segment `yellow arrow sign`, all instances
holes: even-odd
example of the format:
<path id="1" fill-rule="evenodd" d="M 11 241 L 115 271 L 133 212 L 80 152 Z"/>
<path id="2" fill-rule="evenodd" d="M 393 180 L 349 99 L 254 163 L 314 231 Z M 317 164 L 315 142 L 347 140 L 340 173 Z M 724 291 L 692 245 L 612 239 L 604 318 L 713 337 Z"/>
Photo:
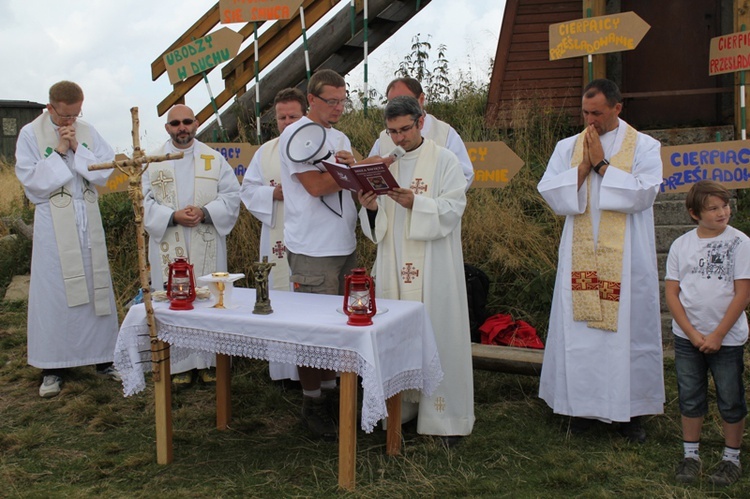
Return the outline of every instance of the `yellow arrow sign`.
<path id="1" fill-rule="evenodd" d="M 129 181 L 128 176 L 116 168 L 114 168 L 105 185 L 99 186 L 98 184 L 96 187 L 99 194 L 100 195 L 116 192 L 122 192 L 127 191 Z M 130 159 L 127 155 L 121 153 L 115 155 L 115 161 L 127 160 Z"/>
<path id="2" fill-rule="evenodd" d="M 260 146 L 247 143 L 207 143 L 207 145 L 222 154 L 229 164 L 234 170 L 239 181 L 241 182 L 255 153 Z"/>
<path id="3" fill-rule="evenodd" d="M 687 192 L 695 182 L 706 179 L 720 182 L 730 189 L 750 188 L 750 141 L 729 141 L 725 142 L 694 144 L 679 146 L 661 147 L 661 155 L 663 166 L 663 181 L 660 192 L 673 193 Z"/>
<path id="4" fill-rule="evenodd" d="M 750 69 L 750 32 L 740 32 L 712 38 L 710 43 L 709 62 L 709 75 L 714 75 Z"/>
<path id="5" fill-rule="evenodd" d="M 524 163 L 504 142 L 498 141 L 494 142 L 465 142 L 475 173 L 475 178 L 470 188 L 503 188 L 519 172 Z"/>
<path id="6" fill-rule="evenodd" d="M 651 27 L 633 11 L 624 13 L 587 18 L 549 25 L 549 46 L 550 60 L 555 60 L 588 55 L 622 51 L 635 49 Z"/>
<path id="7" fill-rule="evenodd" d="M 224 24 L 243 22 L 242 23 L 284 19 L 290 19 L 302 4 L 302 0 L 220 0 L 220 22 Z"/>
<path id="8" fill-rule="evenodd" d="M 167 53 L 163 56 L 170 83 L 175 84 L 187 78 L 201 73 L 231 59 L 236 56 L 243 40 L 242 35 L 227 27 L 223 27 L 217 31 L 189 43 Z"/>

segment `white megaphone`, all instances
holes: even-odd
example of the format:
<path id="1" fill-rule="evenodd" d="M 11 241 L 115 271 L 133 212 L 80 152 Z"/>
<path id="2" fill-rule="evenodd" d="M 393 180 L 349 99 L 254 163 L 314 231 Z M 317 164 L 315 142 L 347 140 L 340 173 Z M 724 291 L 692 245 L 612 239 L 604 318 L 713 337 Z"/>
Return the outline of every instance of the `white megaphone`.
<path id="1" fill-rule="evenodd" d="M 315 164 L 332 156 L 335 152 L 324 149 L 326 138 L 326 133 L 324 127 L 314 122 L 310 122 L 303 125 L 294 131 L 287 144 L 287 155 L 293 162 Z"/>

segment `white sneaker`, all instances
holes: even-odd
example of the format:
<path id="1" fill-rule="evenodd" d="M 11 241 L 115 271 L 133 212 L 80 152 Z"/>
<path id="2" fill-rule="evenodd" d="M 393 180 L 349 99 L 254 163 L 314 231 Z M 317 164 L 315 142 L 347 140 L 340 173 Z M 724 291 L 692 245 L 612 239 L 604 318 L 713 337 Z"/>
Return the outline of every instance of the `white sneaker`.
<path id="1" fill-rule="evenodd" d="M 40 397 L 46 398 L 50 398 L 55 396 L 59 394 L 61 390 L 61 386 L 63 381 L 62 378 L 56 375 L 45 375 L 42 383 L 39 389 L 39 393 Z"/>
<path id="2" fill-rule="evenodd" d="M 123 381 L 118 371 L 111 365 L 102 370 L 97 370 L 97 375 L 108 377 L 116 381 Z"/>

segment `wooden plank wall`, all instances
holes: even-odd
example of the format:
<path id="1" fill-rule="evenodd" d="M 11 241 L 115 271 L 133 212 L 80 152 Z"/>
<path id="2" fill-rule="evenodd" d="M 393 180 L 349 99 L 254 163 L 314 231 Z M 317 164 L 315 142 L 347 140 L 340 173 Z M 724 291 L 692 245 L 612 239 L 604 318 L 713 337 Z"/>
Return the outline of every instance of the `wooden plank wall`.
<path id="1" fill-rule="evenodd" d="M 584 76 L 580 57 L 553 61 L 549 61 L 549 25 L 582 17 L 582 0 L 507 0 L 488 96 L 488 103 L 485 118 L 488 125 L 509 128 L 523 126 L 528 112 L 531 108 L 561 110 L 576 118 L 580 118 L 580 97 Z"/>

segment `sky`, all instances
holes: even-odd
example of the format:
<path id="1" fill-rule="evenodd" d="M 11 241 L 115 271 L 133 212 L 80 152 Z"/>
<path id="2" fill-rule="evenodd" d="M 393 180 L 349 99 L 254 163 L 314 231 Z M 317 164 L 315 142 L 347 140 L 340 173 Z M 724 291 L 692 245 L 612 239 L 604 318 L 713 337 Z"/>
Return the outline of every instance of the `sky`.
<path id="1" fill-rule="evenodd" d="M 132 150 L 130 107 L 139 107 L 141 145 L 149 154 L 168 138 L 164 129 L 165 116 L 158 117 L 156 105 L 172 91 L 166 73 L 155 81 L 151 80 L 151 63 L 214 4 L 215 0 L 163 0 L 148 2 L 133 0 L 108 1 L 74 0 L 0 0 L 0 51 L 4 64 L 0 84 L 0 100 L 25 100 L 47 104 L 49 87 L 59 80 L 72 80 L 81 85 L 84 91 L 83 119 L 92 124 L 118 152 L 129 154 Z M 495 56 L 505 0 L 433 0 L 388 40 L 370 54 L 368 60 L 369 85 L 383 93 L 403 57 L 409 53 L 412 39 L 416 34 L 433 45 L 433 58 L 438 45 L 445 44 L 450 68 L 455 71 L 459 69 L 476 81 L 486 82 L 491 59 Z M 198 111 L 210 101 L 206 85 L 199 84 L 186 95 L 186 103 Z M 361 64 L 347 76 L 347 82 L 360 89 L 363 73 Z M 210 79 L 212 93 L 216 95 L 224 87 L 218 70 L 214 70 Z M 230 24 L 224 25 L 238 31 L 242 24 Z"/>

